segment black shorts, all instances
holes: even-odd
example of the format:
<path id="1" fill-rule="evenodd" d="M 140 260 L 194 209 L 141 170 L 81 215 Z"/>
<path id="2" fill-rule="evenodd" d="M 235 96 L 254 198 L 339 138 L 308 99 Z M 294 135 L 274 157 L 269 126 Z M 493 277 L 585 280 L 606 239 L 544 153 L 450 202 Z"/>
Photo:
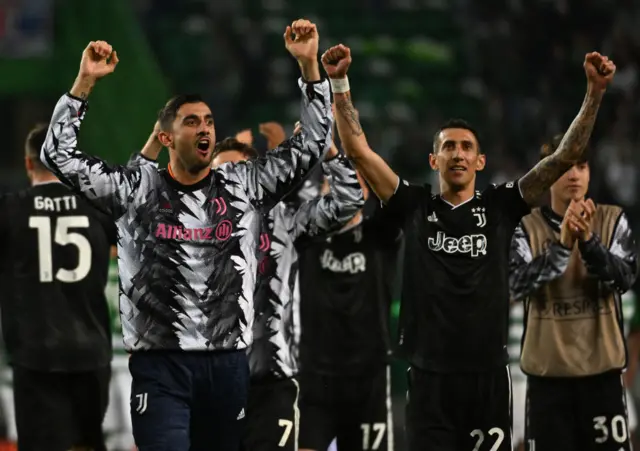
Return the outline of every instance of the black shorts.
<path id="1" fill-rule="evenodd" d="M 130 405 L 134 440 L 139 451 L 207 451 L 213 448 L 220 451 L 237 451 L 242 441 L 246 419 L 246 406 L 249 384 L 249 368 L 246 353 L 242 351 L 210 351 L 202 352 L 190 351 L 142 351 L 132 353 L 128 363 L 132 378 L 132 387 Z"/>
<path id="2" fill-rule="evenodd" d="M 293 378 L 289 379 L 255 382 L 251 381 L 247 409 L 247 422 L 245 436 L 243 443 L 244 449 L 248 451 L 274 451 L 279 450 L 298 451 L 298 441 L 300 414 L 298 406 L 299 394 L 299 386 L 297 380 Z"/>
<path id="3" fill-rule="evenodd" d="M 442 373 L 428 372 L 412 367 L 408 375 L 408 401 L 406 409 L 406 420 L 408 451 L 470 451 L 511 451 L 511 414 L 512 410 L 511 383 L 508 366 L 497 370 L 478 373 Z"/>
<path id="4" fill-rule="evenodd" d="M 353 451 L 377 450 L 384 451 L 393 450 L 393 431 L 390 390 L 390 366 L 384 366 L 360 376 L 330 376 L 315 374 L 302 374 L 300 380 L 301 389 L 300 406 L 301 416 L 299 448 L 320 451 L 326 451 L 332 440 L 336 437 L 338 449 Z"/>
<path id="5" fill-rule="evenodd" d="M 15 410 L 18 439 L 18 446 L 21 451 L 66 451 L 74 447 L 84 447 L 99 451 L 106 451 L 102 428 L 102 424 L 108 404 L 109 396 L 110 367 L 93 371 L 69 373 L 37 371 L 14 366 L 13 382 Z"/>
<path id="6" fill-rule="evenodd" d="M 630 443 L 625 390 L 620 372 L 611 372 L 600 375 L 578 378 L 551 378 L 529 377 L 527 384 L 527 419 L 525 432 L 528 451 L 630 451 Z"/>

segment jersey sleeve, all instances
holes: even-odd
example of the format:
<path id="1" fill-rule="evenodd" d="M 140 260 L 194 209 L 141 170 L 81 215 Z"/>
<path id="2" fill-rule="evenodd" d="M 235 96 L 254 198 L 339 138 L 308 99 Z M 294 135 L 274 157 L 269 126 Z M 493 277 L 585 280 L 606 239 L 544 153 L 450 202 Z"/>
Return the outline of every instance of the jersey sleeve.
<path id="1" fill-rule="evenodd" d="M 237 174 L 240 183 L 245 185 L 248 197 L 252 200 L 258 202 L 263 208 L 270 209 L 301 184 L 309 173 L 321 160 L 328 149 L 332 140 L 331 133 L 333 118 L 331 107 L 329 82 L 325 80 L 318 82 L 308 83 L 300 79 L 299 84 L 302 93 L 301 108 L 301 132 L 284 141 L 275 149 L 270 151 L 264 156 L 243 164 L 229 165 Z"/>
<path id="2" fill-rule="evenodd" d="M 143 155 L 139 152 L 134 152 L 130 157 L 127 163 L 127 167 L 133 169 L 140 166 L 145 165 L 151 165 L 157 168 L 159 163 L 155 160 L 152 160 Z"/>
<path id="3" fill-rule="evenodd" d="M 431 189 L 429 185 L 420 186 L 411 184 L 405 180 L 399 179 L 395 192 L 387 202 L 382 204 L 382 209 L 380 212 L 380 219 L 389 225 L 394 225 L 401 228 L 403 227 L 407 219 L 419 206 L 425 197 L 431 196 Z"/>
<path id="4" fill-rule="evenodd" d="M 325 195 L 303 202 L 296 212 L 293 221 L 293 229 L 290 233 L 294 239 L 304 234 L 310 236 L 325 234 L 338 230 L 346 224 L 364 205 L 364 197 L 354 169 L 346 157 L 340 155 L 322 164 L 326 173 L 330 187 L 330 192 Z"/>
<path id="5" fill-rule="evenodd" d="M 626 214 L 621 213 L 616 225 L 611 243 L 608 249 L 594 232 L 590 241 L 579 243 L 580 254 L 589 273 L 598 276 L 600 280 L 620 293 L 624 293 L 631 288 L 637 278 L 637 251 L 631 228 Z"/>
<path id="6" fill-rule="evenodd" d="M 509 282 L 511 301 L 521 301 L 547 283 L 558 278 L 566 271 L 572 251 L 564 247 L 558 242 L 551 243 L 545 252 L 533 258 L 528 238 L 521 223 L 516 229 L 512 238 L 509 263 Z"/>
<path id="7" fill-rule="evenodd" d="M 82 122 L 85 117 L 88 107 L 87 103 L 66 93 L 59 99 L 54 110 L 47 135 L 41 151 L 41 159 L 44 165 L 50 170 L 64 183 L 111 217 L 117 217 L 121 216 L 125 208 L 141 185 L 145 172 L 140 170 L 140 166 L 133 168 L 129 168 L 121 166 L 110 166 L 104 161 L 96 157 L 90 156 L 78 150 L 78 138 Z"/>
<path id="8" fill-rule="evenodd" d="M 486 191 L 491 198 L 492 202 L 497 208 L 501 209 L 502 213 L 512 224 L 515 229 L 522 218 L 531 212 L 531 207 L 525 201 L 519 187 L 519 180 L 517 180 L 498 185 L 494 185 Z"/>

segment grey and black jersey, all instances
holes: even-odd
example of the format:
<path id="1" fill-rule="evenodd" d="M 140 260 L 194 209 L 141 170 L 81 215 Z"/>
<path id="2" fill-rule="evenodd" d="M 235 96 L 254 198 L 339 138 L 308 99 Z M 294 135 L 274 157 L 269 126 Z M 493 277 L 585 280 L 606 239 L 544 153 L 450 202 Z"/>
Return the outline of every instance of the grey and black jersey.
<path id="1" fill-rule="evenodd" d="M 281 202 L 265 214 L 263 232 L 260 236 L 258 281 L 255 296 L 254 340 L 249 352 L 249 359 L 252 379 L 259 379 L 267 377 L 285 378 L 295 376 L 298 371 L 298 351 L 300 336 L 300 304 L 298 257 L 294 244 L 299 237 L 325 235 L 338 230 L 348 222 L 364 204 L 364 197 L 354 169 L 345 157 L 339 156 L 322 164 L 331 188 L 330 193 L 302 202 Z"/>
<path id="2" fill-rule="evenodd" d="M 509 276 L 511 299 L 521 301 L 549 282 L 558 278 L 564 274 L 572 254 L 572 249 L 567 249 L 558 242 L 551 242 L 545 252 L 534 258 L 527 235 L 521 223 L 516 229 L 512 238 L 510 256 L 510 272 Z M 610 247 L 607 249 L 595 233 L 591 241 L 580 244 L 581 256 L 590 273 L 599 276 L 603 282 L 622 294 L 631 288 L 637 275 L 637 255 L 631 229 L 626 215 L 622 213 L 616 224 Z M 541 211 L 546 221 L 559 232 L 563 218 L 547 207 L 543 207 Z"/>
<path id="3" fill-rule="evenodd" d="M 253 301 L 258 264 L 257 260 L 262 213 L 275 205 L 304 179 L 307 174 L 323 157 L 331 141 L 332 115 L 328 80 L 309 84 L 300 79 L 299 86 L 302 92 L 301 133 L 288 139 L 266 156 L 252 161 L 220 166 L 197 184 L 186 186 L 175 181 L 166 170 L 159 170 L 155 165 L 111 166 L 98 158 L 89 156 L 78 150 L 78 136 L 88 104 L 67 94 L 57 102 L 41 156 L 43 163 L 64 182 L 110 216 L 117 225 L 120 287 L 120 307 L 125 349 L 129 351 L 153 349 L 206 350 L 245 349 L 252 341 Z"/>

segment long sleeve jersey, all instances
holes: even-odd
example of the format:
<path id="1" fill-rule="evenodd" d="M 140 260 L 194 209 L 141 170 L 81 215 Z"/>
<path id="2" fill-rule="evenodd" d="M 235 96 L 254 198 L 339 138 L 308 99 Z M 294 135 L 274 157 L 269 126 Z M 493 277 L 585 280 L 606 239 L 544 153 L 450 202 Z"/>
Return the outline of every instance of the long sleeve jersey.
<path id="1" fill-rule="evenodd" d="M 264 230 L 260 242 L 261 251 L 255 309 L 254 341 L 249 353 L 252 378 L 274 377 L 279 378 L 296 376 L 298 369 L 298 351 L 300 336 L 300 303 L 298 254 L 294 244 L 300 236 L 326 235 L 339 230 L 364 206 L 363 194 L 354 169 L 345 157 L 339 156 L 322 164 L 331 188 L 328 194 L 310 199 L 298 204 L 282 202 L 265 214 Z"/>
<path id="2" fill-rule="evenodd" d="M 253 302 L 257 271 L 262 212 L 274 206 L 303 180 L 306 175 L 323 157 L 331 141 L 332 116 L 328 80 L 309 84 L 300 79 L 299 84 L 302 94 L 301 133 L 289 138 L 267 156 L 247 162 L 222 166 L 194 185 L 181 185 L 164 170 L 159 170 L 155 165 L 111 166 L 100 159 L 81 152 L 78 148 L 78 135 L 87 111 L 87 103 L 66 94 L 56 104 L 41 156 L 43 163 L 64 182 L 109 215 L 117 225 L 120 289 L 120 309 L 125 349 L 129 351 L 160 349 L 193 351 L 206 350 L 244 349 L 252 342 Z"/>

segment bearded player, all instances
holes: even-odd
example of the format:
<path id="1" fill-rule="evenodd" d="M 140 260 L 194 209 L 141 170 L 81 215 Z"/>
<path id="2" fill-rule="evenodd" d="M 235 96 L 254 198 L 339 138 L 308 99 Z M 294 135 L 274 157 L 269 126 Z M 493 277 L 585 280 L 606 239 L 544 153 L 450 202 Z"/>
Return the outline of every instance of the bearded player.
<path id="1" fill-rule="evenodd" d="M 400 350 L 410 363 L 407 414 L 408 445 L 410 450 L 511 450 L 511 385 L 506 351 L 509 305 L 508 264 L 511 237 L 520 220 L 551 186 L 556 181 L 581 158 L 591 133 L 604 92 L 615 71 L 615 64 L 596 52 L 586 55 L 584 66 L 587 78 L 587 92 L 581 109 L 555 152 L 540 162 L 521 179 L 479 191 L 475 189 L 476 172 L 484 169 L 486 159 L 474 129 L 464 121 L 450 121 L 437 131 L 430 156 L 431 169 L 439 172 L 440 189 L 439 195 L 428 185 L 418 186 L 402 181 L 384 161 L 369 147 L 352 102 L 347 70 L 351 62 L 350 50 L 342 44 L 330 49 L 323 55 L 322 62 L 331 81 L 337 113 L 337 127 L 345 151 L 384 204 L 384 211 L 404 229 L 406 242 L 403 289 L 399 336 Z"/>
<path id="2" fill-rule="evenodd" d="M 199 96 L 176 96 L 166 104 L 158 117 L 162 130 L 157 137 L 170 154 L 168 170 L 159 170 L 152 163 L 133 167 L 110 166 L 98 158 L 88 156 L 78 149 L 78 134 L 87 111 L 87 98 L 99 79 L 113 72 L 118 61 L 116 52 L 106 41 L 91 42 L 83 54 L 79 74 L 69 94 L 65 94 L 56 105 L 40 158 L 61 180 L 110 216 L 117 226 L 120 282 L 120 306 L 125 348 L 131 353 L 129 367 L 133 378 L 131 404 L 133 433 L 138 449 L 180 451 L 206 449 L 237 450 L 242 436 L 249 377 L 246 349 L 252 342 L 253 300 L 262 210 L 278 203 L 321 160 L 331 141 L 332 117 L 328 82 L 321 80 L 317 58 L 317 30 L 309 21 L 299 20 L 286 29 L 285 46 L 298 62 L 302 75 L 299 85 L 302 95 L 302 132 L 290 138 L 265 157 L 245 164 L 210 170 L 215 136 L 213 113 Z"/>

